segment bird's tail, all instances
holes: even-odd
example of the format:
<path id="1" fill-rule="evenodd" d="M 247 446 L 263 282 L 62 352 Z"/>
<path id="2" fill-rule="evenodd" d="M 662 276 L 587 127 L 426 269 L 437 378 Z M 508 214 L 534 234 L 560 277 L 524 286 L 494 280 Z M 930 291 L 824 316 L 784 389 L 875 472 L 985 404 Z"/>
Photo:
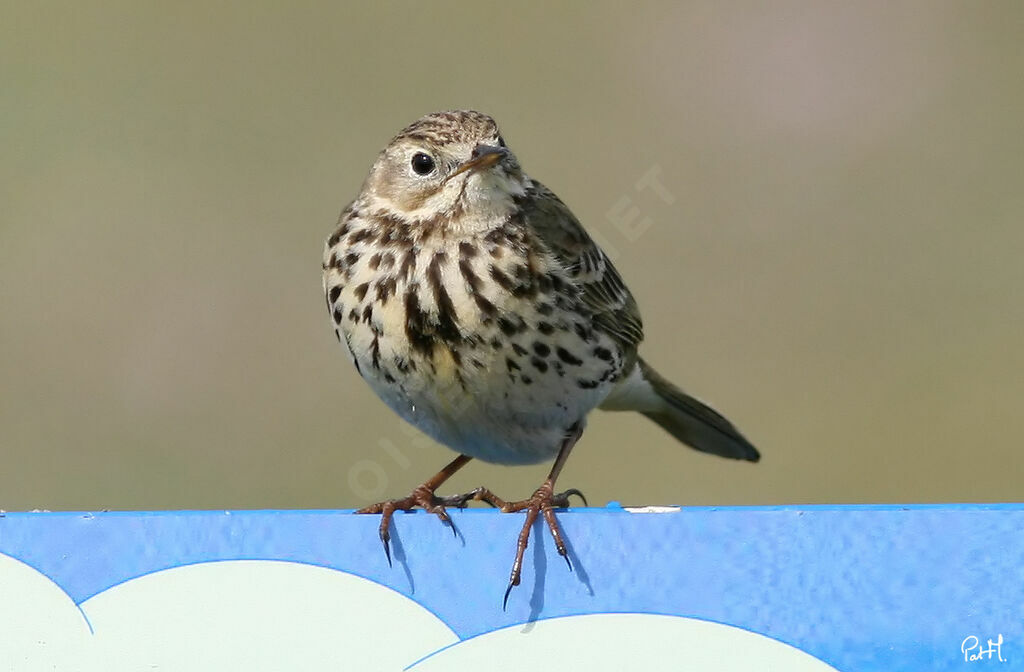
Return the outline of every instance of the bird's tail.
<path id="1" fill-rule="evenodd" d="M 638 359 L 631 373 L 619 383 L 601 406 L 604 410 L 632 410 L 640 412 L 655 422 L 681 442 L 697 450 L 729 458 L 746 460 L 756 462 L 761 458 L 758 450 L 724 417 L 702 402 L 688 395 L 659 374 L 642 359 Z"/>

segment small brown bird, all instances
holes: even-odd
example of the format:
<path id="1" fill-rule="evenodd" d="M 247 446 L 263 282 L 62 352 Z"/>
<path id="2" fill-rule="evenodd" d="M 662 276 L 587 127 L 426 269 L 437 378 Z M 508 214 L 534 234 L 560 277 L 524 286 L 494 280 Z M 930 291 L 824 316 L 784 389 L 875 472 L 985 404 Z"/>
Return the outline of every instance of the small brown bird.
<path id="1" fill-rule="evenodd" d="M 570 560 L 553 510 L 566 506 L 575 489 L 555 494 L 555 482 L 592 409 L 640 411 L 691 448 L 729 458 L 757 461 L 760 454 L 727 419 L 667 381 L 636 355 L 643 333 L 638 307 L 614 266 L 558 197 L 523 171 L 492 118 L 476 111 L 449 111 L 427 115 L 402 130 L 378 156 L 358 196 L 343 211 L 324 251 L 323 286 L 337 337 L 344 344 L 358 372 L 385 403 L 408 422 L 461 455 L 405 498 L 385 501 L 358 511 L 383 514 L 379 531 L 390 564 L 389 523 L 394 511 L 422 507 L 452 524 L 444 508 L 480 499 L 506 512 L 527 511 L 504 601 L 518 581 L 532 523 L 543 514 L 560 555 Z M 528 464 L 555 459 L 548 477 L 529 499 L 507 503 L 483 487 L 462 495 L 439 497 L 434 491 L 472 458 L 505 465 Z"/>

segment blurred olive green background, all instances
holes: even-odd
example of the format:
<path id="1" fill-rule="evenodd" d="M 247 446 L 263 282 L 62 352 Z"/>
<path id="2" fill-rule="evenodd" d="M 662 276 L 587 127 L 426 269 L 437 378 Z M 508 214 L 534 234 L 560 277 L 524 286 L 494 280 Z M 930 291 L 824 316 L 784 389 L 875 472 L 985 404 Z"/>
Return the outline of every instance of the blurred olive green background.
<path id="1" fill-rule="evenodd" d="M 472 106 L 495 116 L 528 173 L 551 186 L 610 250 L 643 309 L 647 336 L 643 352 L 664 374 L 725 412 L 763 450 L 761 464 L 740 464 L 689 452 L 640 416 L 596 413 L 561 478 L 597 502 L 692 504 L 1021 500 L 1024 375 L 1024 6 L 1017 2 L 681 3 L 679 4 L 401 3 L 354 6 L 332 3 L 4 2 L 0 42 L 0 507 L 11 509 L 349 507 L 405 493 L 452 457 L 409 431 L 363 384 L 334 339 L 320 289 L 321 245 L 379 151 L 399 128 L 429 111 Z M 472 464 L 445 491 L 485 484 L 510 499 L 529 495 L 549 468 Z M 669 198 L 636 184 L 653 169 Z M 624 211 L 636 215 L 632 228 L 615 224 Z"/>

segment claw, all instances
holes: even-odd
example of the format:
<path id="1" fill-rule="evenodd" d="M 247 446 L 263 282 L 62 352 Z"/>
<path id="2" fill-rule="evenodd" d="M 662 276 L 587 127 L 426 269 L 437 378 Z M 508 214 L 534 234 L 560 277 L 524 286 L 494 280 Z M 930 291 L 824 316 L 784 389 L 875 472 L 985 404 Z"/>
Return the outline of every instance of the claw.
<path id="1" fill-rule="evenodd" d="M 569 572 L 574 570 L 554 510 L 568 506 L 567 496 L 575 494 L 583 498 L 579 490 L 569 490 L 556 495 L 552 494 L 552 483 L 550 478 L 528 499 L 517 502 L 506 502 L 502 507 L 502 512 L 526 511 L 526 517 L 518 539 L 510 580 L 504 596 L 503 605 L 504 610 L 512 588 L 520 584 L 523 558 L 527 547 L 532 526 L 538 516 L 543 515 L 558 552 L 566 562 Z"/>
<path id="2" fill-rule="evenodd" d="M 418 487 L 406 498 L 389 500 L 368 506 L 356 511 L 357 514 L 381 514 L 381 520 L 379 530 L 379 536 L 382 542 L 389 567 L 393 567 L 393 561 L 390 548 L 390 525 L 395 511 L 410 511 L 417 507 L 421 508 L 437 516 L 443 523 L 452 528 L 453 536 L 458 537 L 458 532 L 451 518 L 445 510 L 445 503 L 452 499 L 435 496 L 433 489 L 436 485 L 429 482 Z M 464 461 L 461 457 L 455 462 Z"/>
<path id="3" fill-rule="evenodd" d="M 580 498 L 585 506 L 589 506 L 589 505 L 585 496 L 580 490 L 573 488 L 560 493 L 559 497 L 563 497 L 568 505 L 568 498 L 574 495 Z"/>
<path id="4" fill-rule="evenodd" d="M 389 527 L 394 511 L 398 510 L 409 511 L 417 506 L 435 514 L 446 524 L 451 526 L 457 539 L 457 530 L 445 510 L 446 498 L 441 498 L 435 495 L 435 490 L 473 458 L 460 454 L 433 477 L 413 490 L 406 498 L 389 500 L 358 509 L 355 514 L 381 514 L 379 534 L 383 544 L 389 567 L 393 566 L 389 543 L 390 539 Z"/>
<path id="5" fill-rule="evenodd" d="M 507 611 L 507 603 L 512 590 L 517 583 L 510 580 L 508 585 L 504 594 L 503 603 L 503 611 Z"/>
<path id="6" fill-rule="evenodd" d="M 389 533 L 390 522 L 393 515 L 394 509 L 393 503 L 388 502 L 376 505 L 367 508 L 375 509 L 379 508 L 382 515 L 380 526 L 378 531 L 390 569 L 393 565 L 390 549 L 390 531 Z M 364 510 L 360 510 L 358 513 Z"/>

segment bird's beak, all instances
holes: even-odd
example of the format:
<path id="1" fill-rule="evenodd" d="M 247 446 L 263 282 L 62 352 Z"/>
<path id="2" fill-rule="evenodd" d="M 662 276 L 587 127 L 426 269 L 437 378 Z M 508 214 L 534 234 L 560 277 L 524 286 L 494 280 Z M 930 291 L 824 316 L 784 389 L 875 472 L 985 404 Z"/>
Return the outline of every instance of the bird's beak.
<path id="1" fill-rule="evenodd" d="M 471 159 L 460 165 L 454 172 L 449 175 L 447 179 L 450 179 L 462 173 L 473 170 L 480 170 L 492 167 L 509 154 L 507 148 L 485 145 L 478 145 L 473 151 Z"/>

